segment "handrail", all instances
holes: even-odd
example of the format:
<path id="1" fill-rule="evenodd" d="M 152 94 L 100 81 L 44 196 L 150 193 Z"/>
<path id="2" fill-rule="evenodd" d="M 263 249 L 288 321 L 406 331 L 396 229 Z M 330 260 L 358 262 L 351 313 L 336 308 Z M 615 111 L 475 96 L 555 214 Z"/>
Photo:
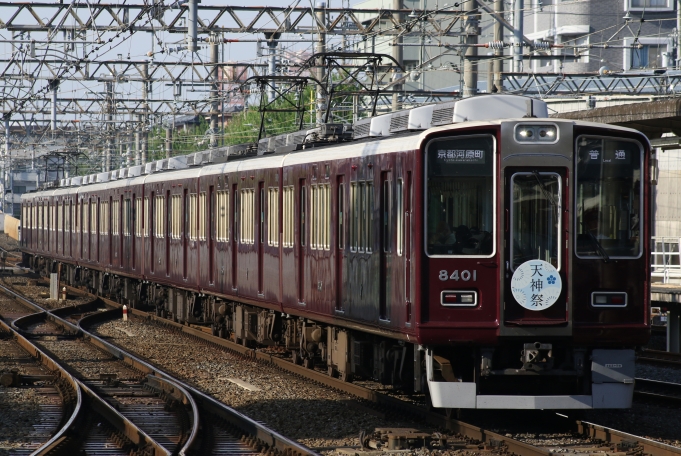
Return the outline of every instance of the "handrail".
<path id="1" fill-rule="evenodd" d="M 671 278 L 681 278 L 681 237 L 672 237 L 656 236 L 651 238 L 651 277 L 661 277 L 664 283 L 668 283 Z"/>

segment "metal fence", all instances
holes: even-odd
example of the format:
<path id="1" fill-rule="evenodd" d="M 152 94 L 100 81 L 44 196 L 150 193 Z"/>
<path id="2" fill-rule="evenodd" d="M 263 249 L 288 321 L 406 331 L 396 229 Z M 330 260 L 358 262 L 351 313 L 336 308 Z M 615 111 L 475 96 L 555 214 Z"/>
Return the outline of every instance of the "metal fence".
<path id="1" fill-rule="evenodd" d="M 663 283 L 667 283 L 672 279 L 681 279 L 681 255 L 680 251 L 681 237 L 651 237 L 651 276 L 654 277 L 662 278 Z"/>

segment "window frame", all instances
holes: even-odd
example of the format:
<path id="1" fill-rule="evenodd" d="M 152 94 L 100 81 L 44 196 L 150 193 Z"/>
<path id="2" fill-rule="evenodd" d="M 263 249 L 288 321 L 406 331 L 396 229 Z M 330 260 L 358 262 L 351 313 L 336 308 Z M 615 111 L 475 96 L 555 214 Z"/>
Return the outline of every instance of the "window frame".
<path id="1" fill-rule="evenodd" d="M 575 246 L 575 256 L 580 259 L 591 260 L 603 260 L 603 257 L 598 255 L 590 256 L 584 256 L 578 253 L 577 249 L 578 221 L 578 217 L 577 204 L 579 200 L 579 178 L 577 166 L 578 154 L 577 150 L 579 138 L 586 137 L 600 139 L 606 139 L 631 142 L 639 146 L 639 151 L 641 182 L 639 186 L 640 216 L 641 222 L 645 216 L 644 187 L 644 179 L 646 171 L 645 166 L 645 150 L 642 143 L 636 139 L 602 135 L 579 134 L 575 139 L 573 144 L 574 150 L 574 181 L 571 208 L 574 212 L 573 234 L 572 239 Z M 644 238 L 644 234 L 650 234 L 643 232 L 643 227 L 641 227 L 639 243 L 639 252 L 637 256 L 621 256 L 607 255 L 611 260 L 633 260 L 640 259 L 643 255 L 645 250 L 644 246 L 644 242 L 649 242 Z"/>
<path id="2" fill-rule="evenodd" d="M 423 220 L 423 238 L 424 252 L 428 258 L 493 258 L 497 253 L 497 239 L 499 227 L 497 225 L 499 202 L 497 196 L 499 175 L 498 168 L 498 150 L 497 139 L 494 135 L 486 133 L 467 135 L 455 136 L 445 136 L 434 138 L 428 141 L 422 149 L 424 158 L 423 175 L 423 210 L 422 214 Z M 491 155 L 492 163 L 492 203 L 491 207 L 492 215 L 492 226 L 494 231 L 491 232 L 493 244 L 492 251 L 489 255 L 482 255 L 432 254 L 428 253 L 428 183 L 428 157 L 427 150 L 433 142 L 445 139 L 470 139 L 479 137 L 486 137 L 492 139 L 492 151 Z"/>

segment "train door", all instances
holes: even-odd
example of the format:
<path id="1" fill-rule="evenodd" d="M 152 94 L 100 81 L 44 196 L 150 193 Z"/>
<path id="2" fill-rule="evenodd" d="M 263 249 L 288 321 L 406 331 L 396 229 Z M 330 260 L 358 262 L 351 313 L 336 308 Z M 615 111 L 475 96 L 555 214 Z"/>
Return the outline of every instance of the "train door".
<path id="1" fill-rule="evenodd" d="M 380 240 L 379 251 L 380 260 L 379 261 L 380 280 L 379 289 L 379 320 L 389 321 L 388 308 L 389 310 L 388 301 L 391 295 L 390 291 L 392 288 L 392 275 L 390 272 L 392 221 L 392 188 L 391 173 L 388 171 L 381 173 L 381 178 L 380 225 L 381 227 L 379 236 Z"/>
<path id="2" fill-rule="evenodd" d="M 164 213 L 166 216 L 163 221 L 164 226 L 165 242 L 165 258 L 166 276 L 170 276 L 171 272 L 170 256 L 171 236 L 171 218 L 170 214 L 172 214 L 171 207 L 171 201 L 170 190 L 166 190 L 166 196 L 163 202 L 165 209 Z"/>
<path id="3" fill-rule="evenodd" d="M 264 265 L 263 260 L 265 236 L 265 196 L 264 181 L 258 182 L 259 208 L 258 243 L 257 245 L 258 277 L 258 295 L 264 295 L 263 270 Z"/>
<path id="4" fill-rule="evenodd" d="M 153 274 L 155 270 L 156 258 L 155 254 L 156 248 L 156 231 L 158 222 L 155 217 L 156 213 L 156 207 L 158 203 L 156 200 L 156 193 L 152 191 L 150 197 L 150 206 L 149 223 L 150 231 L 149 235 L 150 239 L 150 248 L 151 252 L 150 257 L 150 272 Z"/>
<path id="5" fill-rule="evenodd" d="M 411 171 L 408 171 L 404 179 L 398 182 L 398 193 L 402 195 L 402 199 L 398 203 L 398 213 L 402 219 L 398 221 L 398 243 L 397 241 L 398 254 L 401 254 L 400 249 L 404 253 L 404 274 L 405 278 L 404 285 L 404 297 L 406 310 L 405 323 L 410 324 L 412 318 L 411 297 L 411 283 L 412 279 L 411 270 L 411 256 L 412 250 L 411 246 L 412 198 L 412 194 Z M 399 209 L 401 205 L 404 209 Z"/>
<path id="6" fill-rule="evenodd" d="M 307 204 L 306 191 L 306 179 L 300 179 L 299 184 L 299 219 L 298 266 L 298 300 L 301 304 L 305 303 L 305 263 L 306 229 Z"/>
<path id="7" fill-rule="evenodd" d="M 560 325 L 567 323 L 566 280 L 567 251 L 563 211 L 565 196 L 565 171 L 560 169 L 548 169 L 536 170 L 521 168 L 507 168 L 506 173 L 508 220 L 506 259 L 507 270 L 506 279 L 504 320 L 507 326 Z"/>
<path id="8" fill-rule="evenodd" d="M 188 264 L 188 249 L 189 227 L 189 206 L 188 189 L 184 189 L 183 194 L 183 212 L 182 245 L 182 250 L 183 272 L 183 279 L 187 280 Z"/>
<path id="9" fill-rule="evenodd" d="M 233 234 L 231 239 L 232 243 L 231 248 L 232 258 L 232 262 L 231 266 L 232 270 L 232 290 L 237 291 L 237 275 L 238 233 L 238 200 L 239 202 L 238 193 L 238 184 L 233 184 L 232 187 L 233 203 L 232 230 Z"/>
<path id="10" fill-rule="evenodd" d="M 215 284 L 215 254 L 216 256 L 215 239 L 215 186 L 209 186 L 207 224 L 208 247 L 209 267 L 209 284 Z"/>
<path id="11" fill-rule="evenodd" d="M 337 177 L 337 207 L 335 213 L 337 218 L 336 229 L 336 237 L 337 242 L 336 247 L 337 248 L 335 269 L 336 275 L 335 279 L 336 301 L 335 310 L 343 312 L 343 290 L 344 288 L 343 277 L 345 245 L 345 222 L 344 218 L 346 209 L 344 176 L 341 175 Z"/>

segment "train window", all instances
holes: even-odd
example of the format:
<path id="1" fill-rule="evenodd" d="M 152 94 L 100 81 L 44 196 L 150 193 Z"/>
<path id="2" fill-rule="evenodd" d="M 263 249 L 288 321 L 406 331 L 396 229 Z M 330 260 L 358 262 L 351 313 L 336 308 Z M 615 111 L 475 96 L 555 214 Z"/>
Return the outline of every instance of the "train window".
<path id="1" fill-rule="evenodd" d="M 142 219 L 144 235 L 145 237 L 149 237 L 150 233 L 149 227 L 149 223 L 145 223 L 147 219 L 147 217 L 150 217 L 150 198 L 145 196 L 144 201 L 144 209 L 143 216 L 139 217 Z"/>
<path id="2" fill-rule="evenodd" d="M 49 222 L 50 220 L 49 226 L 49 230 L 51 231 L 55 231 L 55 224 L 56 226 L 55 219 L 55 214 L 56 216 L 55 209 L 55 205 L 53 204 L 49 204 L 48 202 L 49 214 Z"/>
<path id="3" fill-rule="evenodd" d="M 62 202 L 61 204 L 57 203 L 56 205 L 57 217 L 57 223 L 56 227 L 57 231 L 61 232 L 63 228 L 63 219 L 64 207 L 64 203 Z"/>
<path id="4" fill-rule="evenodd" d="M 396 195 L 397 214 L 396 221 L 396 245 L 397 255 L 400 256 L 403 254 L 403 242 L 404 219 L 403 196 L 403 181 L 401 178 L 397 180 Z"/>
<path id="5" fill-rule="evenodd" d="M 427 255 L 432 256 L 489 256 L 493 255 L 494 223 L 495 219 L 494 200 L 494 138 L 490 135 L 442 138 L 430 141 L 426 147 L 426 202 L 425 206 Z"/>
<path id="6" fill-rule="evenodd" d="M 197 194 L 193 193 L 189 193 L 189 208 L 188 212 L 189 222 L 189 239 L 193 241 L 197 240 L 198 231 L 197 220 Z"/>
<path id="7" fill-rule="evenodd" d="M 283 247 L 293 247 L 294 243 L 294 186 L 288 186 L 283 189 L 283 242 Z"/>
<path id="8" fill-rule="evenodd" d="M 91 203 L 91 216 L 90 227 L 91 231 L 89 231 L 93 234 L 97 234 L 98 233 L 97 218 L 99 208 L 98 205 L 97 200 L 93 200 Z"/>
<path id="9" fill-rule="evenodd" d="M 123 204 L 123 234 L 126 236 L 130 236 L 132 231 L 132 202 L 130 198 L 125 198 Z"/>
<path id="10" fill-rule="evenodd" d="M 252 189 L 242 189 L 241 194 L 240 233 L 241 243 L 246 244 L 254 244 L 255 232 L 254 234 L 255 200 L 255 189 L 251 188 Z"/>
<path id="11" fill-rule="evenodd" d="M 116 236 L 120 234 L 120 201 L 117 197 L 113 202 L 112 207 L 112 225 L 113 231 L 112 229 L 112 234 Z"/>
<path id="12" fill-rule="evenodd" d="M 65 219 L 65 230 L 66 232 L 70 232 L 71 228 L 72 204 L 70 200 L 66 210 Z"/>
<path id="13" fill-rule="evenodd" d="M 165 196 L 161 195 L 156 195 L 154 202 L 154 236 L 157 238 L 164 238 L 165 234 L 164 229 L 167 222 L 165 211 Z"/>
<path id="14" fill-rule="evenodd" d="M 273 246 L 279 246 L 279 205 L 278 188 L 269 188 L 268 191 L 268 241 L 268 245 Z"/>
<path id="15" fill-rule="evenodd" d="M 305 246 L 306 222 L 306 209 L 307 211 L 306 202 L 306 191 L 305 186 L 301 186 L 300 189 L 300 242 L 301 246 Z"/>
<path id="16" fill-rule="evenodd" d="M 582 258 L 636 258 L 642 254 L 641 246 L 642 192 L 642 163 L 643 157 L 641 145 L 635 141 L 612 138 L 581 136 L 576 141 L 577 152 L 575 198 L 576 227 L 576 254 Z"/>
<path id="17" fill-rule="evenodd" d="M 265 243 L 265 232 L 264 228 L 265 218 L 265 194 L 264 183 L 260 181 L 259 185 L 260 189 L 259 196 L 259 230 L 260 232 L 259 241 L 261 245 Z"/>
<path id="18" fill-rule="evenodd" d="M 511 268 L 514 269 L 529 260 L 538 259 L 548 262 L 559 270 L 561 265 L 559 242 L 559 234 L 561 230 L 561 177 L 555 173 L 537 173 L 524 172 L 514 174 L 511 179 L 512 184 L 511 227 Z"/>
<path id="19" fill-rule="evenodd" d="M 217 191 L 217 241 L 222 242 L 227 242 L 229 239 L 229 224 L 228 220 L 229 208 L 229 192 L 225 190 L 223 191 Z"/>
<path id="20" fill-rule="evenodd" d="M 142 225 L 143 227 L 142 197 L 135 197 L 135 237 L 139 237 L 143 236 L 143 232 Z"/>
<path id="21" fill-rule="evenodd" d="M 170 216 L 171 220 L 171 235 L 170 233 L 172 239 L 181 239 L 182 212 L 182 195 L 177 194 L 171 196 L 171 212 Z"/>
<path id="22" fill-rule="evenodd" d="M 206 192 L 200 192 L 199 195 L 198 218 L 198 236 L 199 240 L 206 240 L 206 217 L 207 201 Z"/>
<path id="23" fill-rule="evenodd" d="M 318 229 L 319 225 L 318 220 L 318 189 L 317 185 L 311 185 L 310 188 L 310 245 L 311 249 L 317 249 L 318 235 Z"/>
<path id="24" fill-rule="evenodd" d="M 82 229 L 84 233 L 86 233 L 90 232 L 91 228 L 91 217 L 90 208 L 91 204 L 89 200 L 85 202 L 84 201 L 83 212 L 83 224 Z"/>
<path id="25" fill-rule="evenodd" d="M 109 230 L 109 201 L 100 201 L 100 233 L 104 234 L 108 234 Z"/>

